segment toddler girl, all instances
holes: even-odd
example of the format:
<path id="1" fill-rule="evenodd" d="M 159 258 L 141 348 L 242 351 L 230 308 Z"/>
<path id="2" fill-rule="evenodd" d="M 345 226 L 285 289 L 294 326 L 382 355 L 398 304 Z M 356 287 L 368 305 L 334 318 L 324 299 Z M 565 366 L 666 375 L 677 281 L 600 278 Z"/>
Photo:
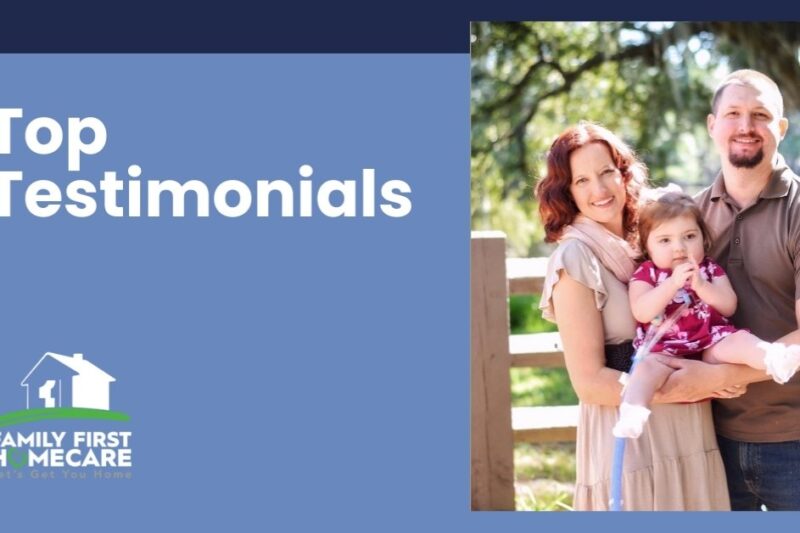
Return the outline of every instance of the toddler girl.
<path id="1" fill-rule="evenodd" d="M 800 346 L 765 342 L 745 330 L 738 330 L 725 319 L 735 313 L 737 298 L 723 269 L 704 254 L 710 249 L 710 236 L 700 212 L 690 196 L 678 192 L 668 192 L 640 209 L 639 236 L 646 259 L 634 273 L 629 285 L 629 295 L 632 312 L 638 324 L 634 347 L 638 349 L 643 342 L 649 323 L 659 317 L 664 318 L 680 307 L 688 293 L 691 305 L 650 351 L 676 357 L 701 356 L 705 362 L 743 364 L 763 370 L 777 382 L 782 384 L 789 380 L 800 366 Z M 626 388 L 619 419 L 613 430 L 614 436 L 635 438 L 639 436 L 650 412 L 647 407 L 655 394 L 674 370 L 652 357 L 646 357 L 637 364 Z"/>

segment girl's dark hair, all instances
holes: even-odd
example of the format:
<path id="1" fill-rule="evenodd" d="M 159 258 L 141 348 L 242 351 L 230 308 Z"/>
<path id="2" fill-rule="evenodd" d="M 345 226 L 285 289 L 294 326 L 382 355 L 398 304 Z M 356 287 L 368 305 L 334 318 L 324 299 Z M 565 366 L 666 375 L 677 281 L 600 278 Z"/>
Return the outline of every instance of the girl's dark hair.
<path id="1" fill-rule="evenodd" d="M 638 230 L 641 250 L 645 257 L 649 258 L 646 247 L 647 240 L 652 230 L 665 221 L 684 216 L 689 216 L 694 218 L 702 233 L 705 253 L 708 253 L 712 245 L 712 236 L 708 227 L 705 223 L 699 208 L 691 197 L 681 192 L 667 192 L 656 199 L 647 201 L 640 207 L 639 212 Z"/>

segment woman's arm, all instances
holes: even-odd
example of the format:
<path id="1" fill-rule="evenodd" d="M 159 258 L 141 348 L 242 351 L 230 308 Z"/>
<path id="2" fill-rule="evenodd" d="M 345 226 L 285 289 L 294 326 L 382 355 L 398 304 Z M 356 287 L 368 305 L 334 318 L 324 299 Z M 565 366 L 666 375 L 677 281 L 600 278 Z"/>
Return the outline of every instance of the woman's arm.
<path id="1" fill-rule="evenodd" d="M 621 372 L 605 367 L 604 340 L 603 322 L 600 312 L 596 307 L 593 291 L 562 272 L 559 280 L 553 288 L 553 304 L 557 323 L 564 349 L 566 367 L 573 387 L 581 402 L 604 405 L 619 405 L 622 386 L 619 382 Z"/>

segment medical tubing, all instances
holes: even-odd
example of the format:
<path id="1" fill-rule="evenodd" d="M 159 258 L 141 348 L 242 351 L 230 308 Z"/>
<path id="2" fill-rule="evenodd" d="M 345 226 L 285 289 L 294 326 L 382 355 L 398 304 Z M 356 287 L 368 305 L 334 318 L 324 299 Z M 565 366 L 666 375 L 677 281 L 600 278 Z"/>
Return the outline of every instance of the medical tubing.
<path id="1" fill-rule="evenodd" d="M 651 349 L 661 338 L 677 321 L 689 306 L 692 298 L 685 290 L 681 289 L 679 293 L 683 302 L 673 313 L 656 326 L 651 322 L 642 344 L 634 355 L 630 371 L 631 377 L 638 362 L 649 354 Z M 611 481 L 611 497 L 609 505 L 611 511 L 622 511 L 621 492 L 622 472 L 626 438 L 616 437 L 612 464 Z M 625 400 L 624 389 L 621 402 Z"/>

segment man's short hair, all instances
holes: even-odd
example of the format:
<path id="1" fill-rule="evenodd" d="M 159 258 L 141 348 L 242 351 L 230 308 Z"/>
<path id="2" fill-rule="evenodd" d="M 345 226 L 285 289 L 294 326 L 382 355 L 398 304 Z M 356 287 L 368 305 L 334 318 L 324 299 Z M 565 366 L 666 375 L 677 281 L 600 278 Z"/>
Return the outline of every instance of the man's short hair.
<path id="1" fill-rule="evenodd" d="M 749 69 L 742 69 L 733 72 L 726 76 L 717 87 L 714 93 L 711 106 L 712 110 L 712 114 L 717 115 L 719 101 L 725 89 L 731 85 L 746 85 L 762 91 L 766 90 L 773 92 L 778 106 L 778 118 L 782 118 L 784 111 L 783 100 L 782 95 L 778 86 L 771 78 L 760 72 Z"/>

